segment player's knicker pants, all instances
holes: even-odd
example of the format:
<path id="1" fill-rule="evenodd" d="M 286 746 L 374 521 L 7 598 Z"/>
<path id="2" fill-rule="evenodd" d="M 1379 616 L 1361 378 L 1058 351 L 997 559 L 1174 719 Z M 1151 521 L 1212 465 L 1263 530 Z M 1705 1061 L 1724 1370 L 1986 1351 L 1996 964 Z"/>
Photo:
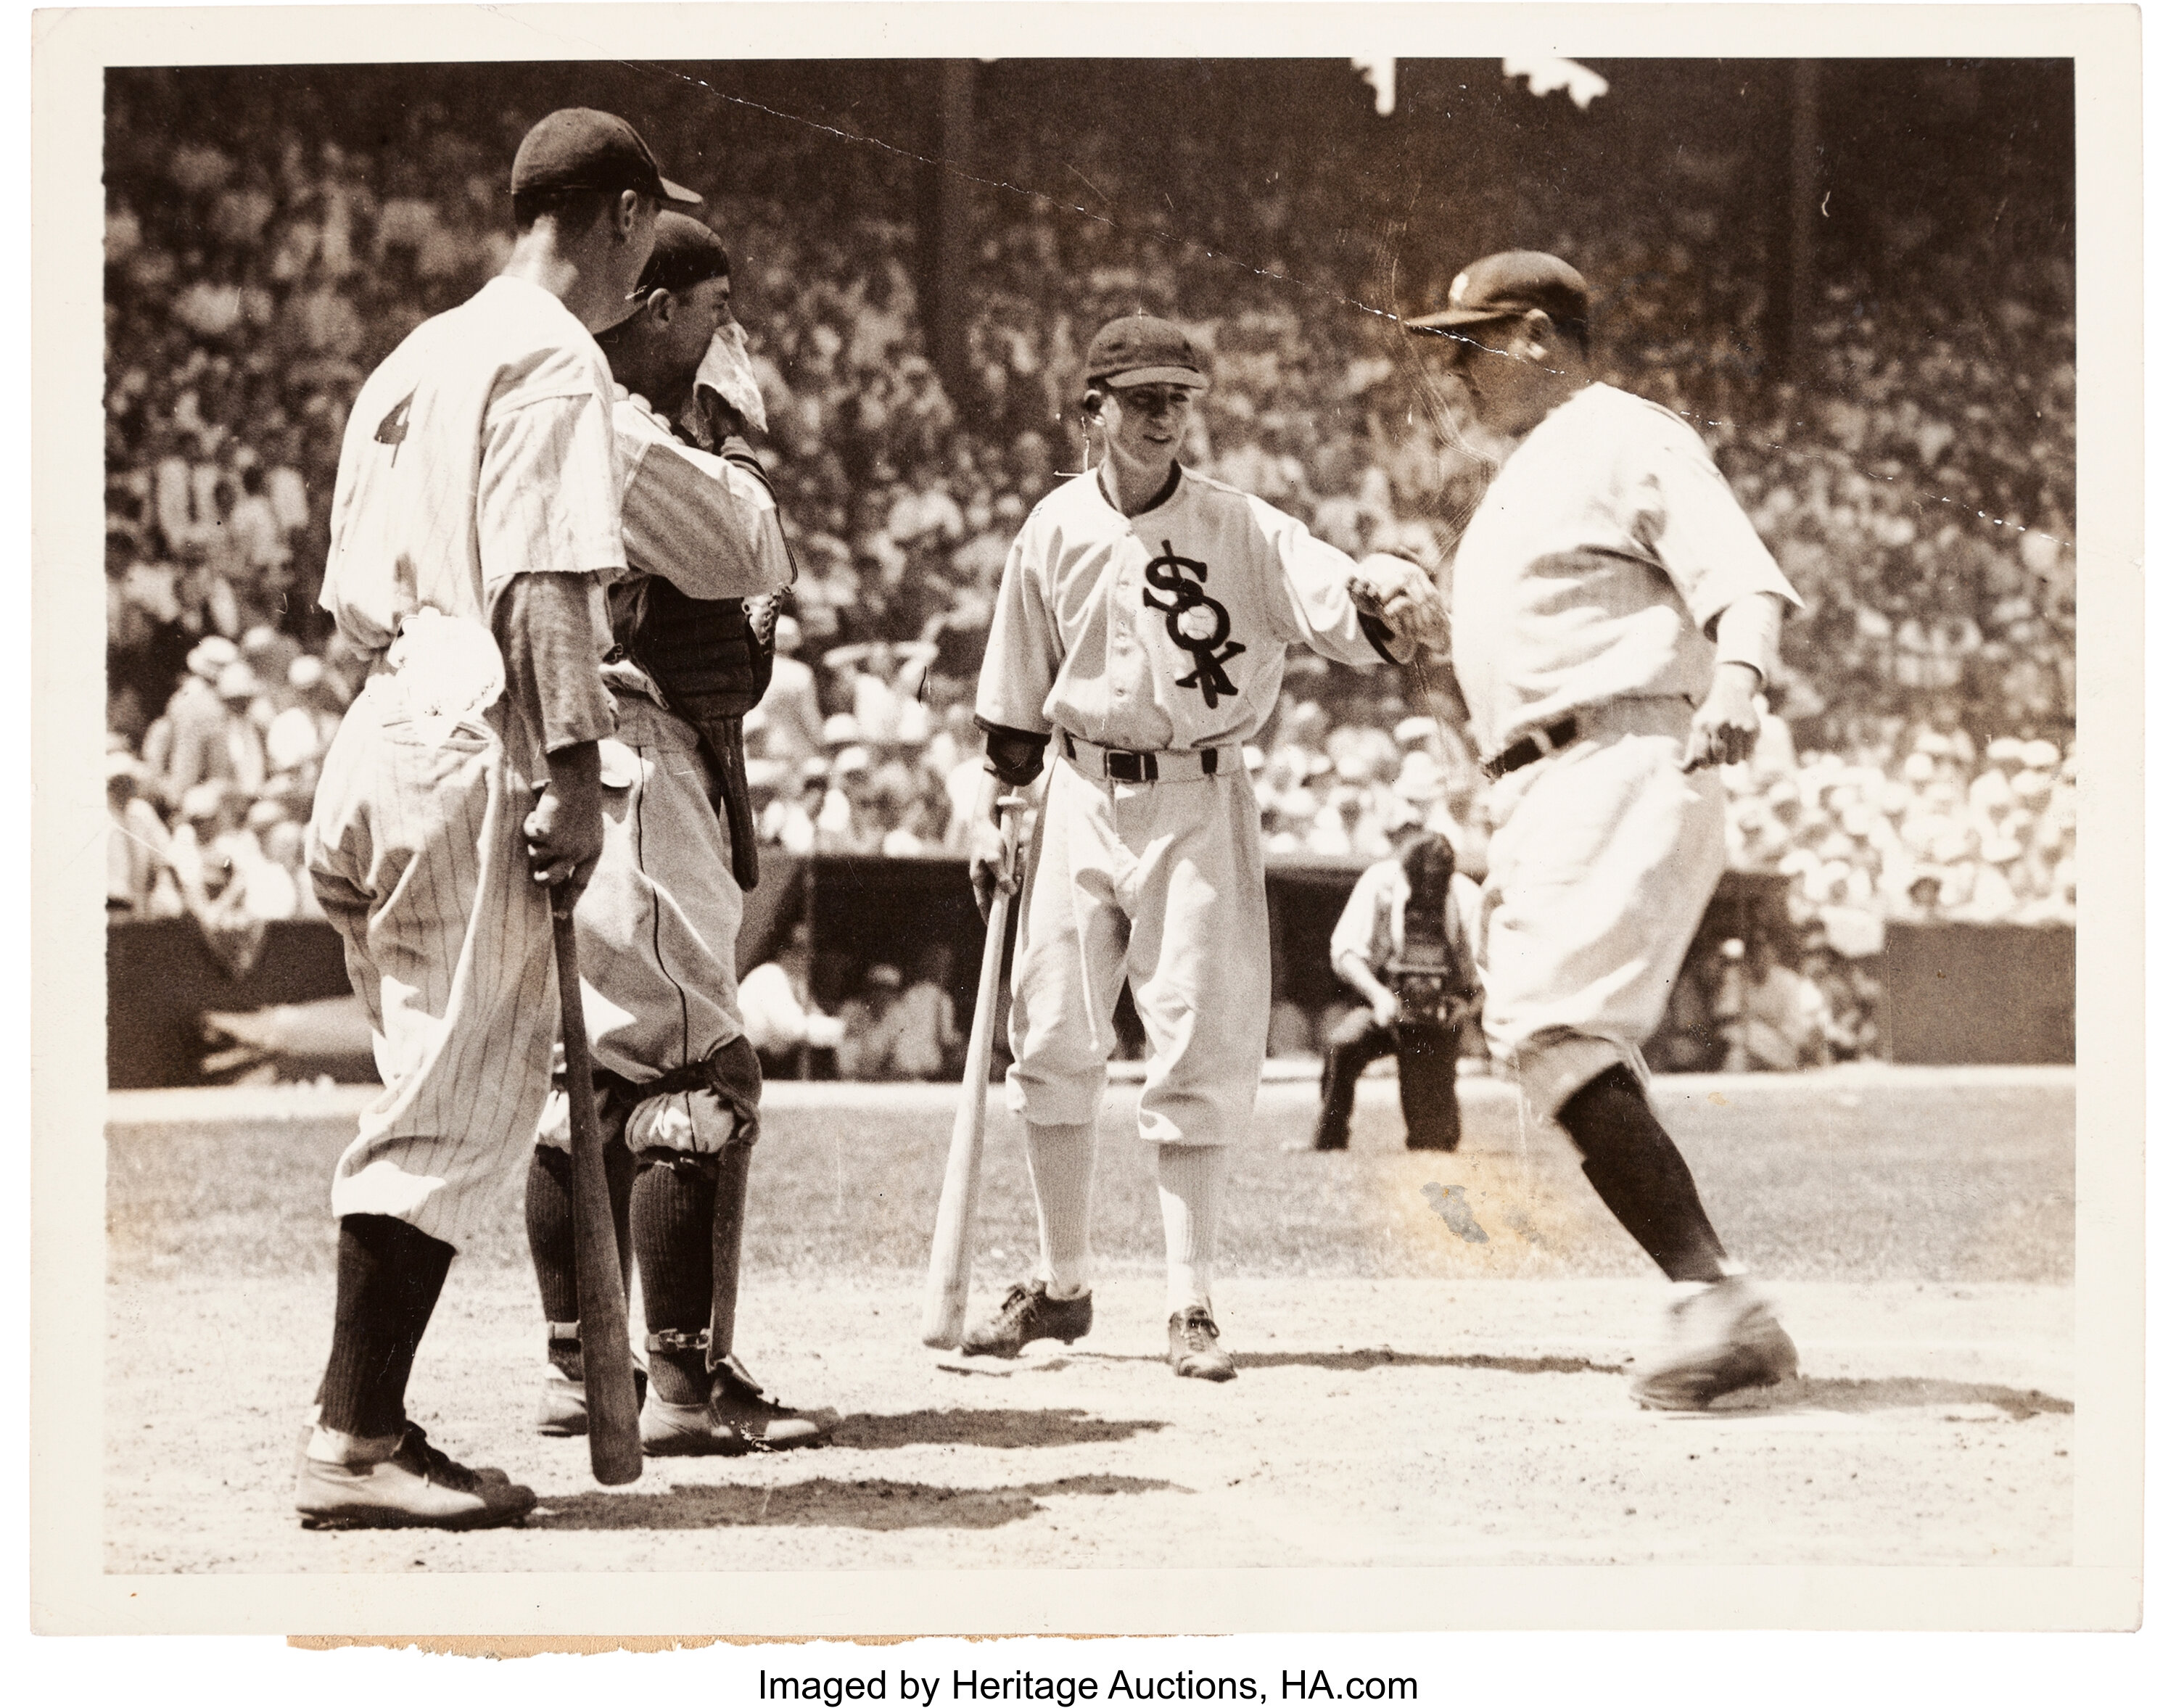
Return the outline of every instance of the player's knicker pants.
<path id="1" fill-rule="evenodd" d="M 639 1087 L 676 1069 L 699 1063 L 744 1032 L 737 1004 L 736 947 L 743 906 L 698 737 L 691 727 L 638 694 L 616 690 L 617 739 L 602 744 L 604 844 L 598 864 L 574 915 L 587 1029 L 596 1065 Z M 708 1091 L 695 1089 L 642 1099 L 635 1104 L 624 1134 L 629 1149 L 715 1153 L 739 1131 L 743 1143 L 754 1135 Z M 563 1093 L 553 1094 L 537 1140 L 564 1149 L 568 1142 Z"/>
<path id="2" fill-rule="evenodd" d="M 1581 710 L 1576 743 L 1497 780 L 1488 799 L 1493 829 L 1477 938 L 1485 987 L 1484 1025 L 1493 1053 L 1511 1066 L 1532 1108 L 1548 1117 L 1593 1076 L 1622 1061 L 1645 1081 L 1640 1046 L 1662 1022 L 1667 995 L 1725 864 L 1723 785 L 1713 769 L 1687 774 L 1678 770 L 1692 710 L 1683 699 L 1637 699 Z"/>
<path id="3" fill-rule="evenodd" d="M 328 750 L 307 835 L 307 860 L 318 897 L 344 942 L 350 978 L 367 1010 L 384 1091 L 361 1115 L 359 1135 L 338 1161 L 331 1195 L 334 1213 L 389 1215 L 458 1248 L 502 1208 L 520 1182 L 547 1090 L 558 1020 L 548 896 L 528 873 L 521 826 L 534 802 L 528 780 L 508 756 L 505 731 L 514 715 L 505 700 L 449 723 L 422 715 L 420 693 L 395 674 L 367 680 Z"/>
<path id="4" fill-rule="evenodd" d="M 1074 1125 L 1095 1122 L 1116 1036 L 1112 1017 L 1122 980 L 1129 984 L 1151 1053 L 1140 1107 L 1140 1136 L 1158 1142 L 1221 1145 L 1242 1136 L 1250 1118 L 1266 1047 L 1270 1005 L 1269 930 L 1257 804 L 1243 771 L 1137 785 L 1091 779 L 1063 759 L 1054 760 L 1030 857 L 1012 982 L 1009 1107 L 1036 1125 Z"/>

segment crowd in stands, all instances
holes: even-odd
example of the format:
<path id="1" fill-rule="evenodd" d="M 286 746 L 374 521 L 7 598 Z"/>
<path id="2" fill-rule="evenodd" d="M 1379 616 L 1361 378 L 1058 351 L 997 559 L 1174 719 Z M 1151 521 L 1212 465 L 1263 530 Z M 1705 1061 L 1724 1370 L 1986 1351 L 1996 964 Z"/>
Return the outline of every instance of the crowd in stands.
<path id="1" fill-rule="evenodd" d="M 1346 184 L 1302 162 L 1204 242 L 1166 208 L 1088 219 L 1054 198 L 1004 191 L 974 203 L 964 378 L 939 383 L 917 300 L 914 232 L 898 203 L 809 166 L 837 139 L 810 133 L 702 188 L 736 257 L 735 286 L 770 417 L 764 445 L 801 570 L 770 697 L 748 725 L 762 835 L 786 851 L 958 855 L 979 751 L 970 704 L 996 579 L 1022 516 L 1083 454 L 1069 424 L 1080 350 L 1103 318 L 1138 307 L 1184 320 L 1213 350 L 1216 374 L 1188 460 L 1298 515 L 1341 547 L 1441 553 L 1488 470 L 1440 439 L 1390 329 L 1330 263 Z M 1764 988 L 1771 964 L 1831 987 L 1823 1048 L 1842 1056 L 1869 1048 L 1864 1000 L 1843 1001 L 1886 921 L 2069 922 L 2075 911 L 2074 367 L 2067 268 L 2020 260 L 1993 275 L 1928 252 L 1921 294 L 1828 286 L 1800 381 L 1766 380 L 1746 359 L 1758 292 L 1705 209 L 1661 203 L 1579 220 L 1562 202 L 1517 226 L 1519 185 L 1491 186 L 1524 241 L 1566 254 L 1597 286 L 1603 376 L 1682 411 L 1698 425 L 1807 606 L 1790 625 L 1761 753 L 1730 776 L 1733 863 L 1791 878 L 1793 938 L 1745 946 L 1744 988 Z M 343 145 L 275 111 L 188 134 L 171 91 L 146 82 L 109 92 L 106 251 L 110 903 L 119 915 L 192 914 L 224 933 L 315 911 L 299 847 L 319 759 L 363 669 L 315 608 L 341 429 L 361 378 L 403 335 L 497 270 L 510 242 L 503 176 L 524 112 L 454 117 L 430 100 L 401 107 L 373 146 Z M 1271 854 L 1372 859 L 1410 823 L 1452 828 L 1470 865 L 1486 860 L 1472 756 L 1397 677 L 1335 670 L 1296 654 L 1281 707 L 1249 753 Z M 1095 180 L 1097 136 L 1068 156 Z"/>

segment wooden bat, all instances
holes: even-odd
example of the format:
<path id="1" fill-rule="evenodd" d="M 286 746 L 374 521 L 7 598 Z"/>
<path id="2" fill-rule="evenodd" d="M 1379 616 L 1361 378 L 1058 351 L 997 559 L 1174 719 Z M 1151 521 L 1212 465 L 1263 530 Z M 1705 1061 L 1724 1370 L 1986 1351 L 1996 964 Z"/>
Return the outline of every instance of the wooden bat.
<path id="1" fill-rule="evenodd" d="M 606 1172 L 585 1020 L 569 889 L 563 884 L 552 892 L 555 958 L 559 992 L 571 1150 L 577 1290 L 591 1467 L 596 1481 L 608 1487 L 628 1483 L 640 1477 L 643 1463 L 623 1273 Z"/>
<path id="2" fill-rule="evenodd" d="M 993 896 L 960 1096 L 955 1114 L 926 1282 L 921 1335 L 925 1346 L 955 1350 L 962 1339 L 972 1264 L 971 1244 L 979 1189 L 998 992 L 1012 897 L 1000 888 Z M 1009 794 L 997 802 L 1001 815 L 1004 873 L 1016 868 L 1018 814 L 1026 803 L 1023 797 Z"/>

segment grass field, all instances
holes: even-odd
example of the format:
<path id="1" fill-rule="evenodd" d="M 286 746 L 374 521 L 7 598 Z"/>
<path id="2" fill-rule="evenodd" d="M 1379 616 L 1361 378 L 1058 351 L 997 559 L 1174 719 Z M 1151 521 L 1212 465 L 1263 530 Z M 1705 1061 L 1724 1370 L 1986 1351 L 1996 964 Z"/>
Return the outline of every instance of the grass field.
<path id="1" fill-rule="evenodd" d="M 324 1196 L 332 1161 L 352 1129 L 353 1093 L 118 1095 L 109 1126 L 108 1565 L 117 1571 L 702 1569 L 707 1565 L 1253 1564 L 1703 1559 L 2054 1563 L 2068 1558 L 2074 1086 L 2063 1070 L 1864 1070 L 1789 1078 L 1667 1080 L 1655 1091 L 1728 1242 L 1774 1284 L 1802 1350 L 1804 1378 L 1767 1402 L 1695 1420 L 1642 1414 L 1624 1395 L 1623 1373 L 1662 1301 L 1649 1264 L 1596 1203 L 1559 1132 L 1524 1131 L 1502 1086 L 1467 1082 L 1466 1146 L 1452 1156 L 1403 1151 L 1390 1085 L 1366 1083 L 1352 1152 L 1325 1157 L 1281 1149 L 1308 1129 L 1312 1087 L 1269 1085 L 1227 1196 L 1219 1315 L 1243 1373 L 1223 1389 L 1174 1381 L 1162 1367 L 1160 1237 L 1150 1158 L 1130 1134 L 1130 1091 L 1107 1101 L 1095 1237 L 1102 1266 L 1092 1336 L 1009 1364 L 934 1356 L 914 1343 L 918 1291 L 952 1110 L 945 1088 L 775 1086 L 753 1183 L 742 1351 L 786 1398 L 845 1412 L 836 1444 L 818 1452 L 656 1467 L 627 1492 L 590 1486 L 581 1447 L 527 1433 L 541 1337 L 514 1201 L 493 1238 L 462 1256 L 419 1363 L 412 1408 L 448 1446 L 533 1482 L 544 1503 L 525 1530 L 479 1537 L 318 1537 L 297 1531 L 286 1506 L 287 1455 L 329 1335 L 331 1237 Z M 977 1243 L 977 1297 L 989 1297 L 1031 1257 L 1033 1220 L 1016 1136 L 995 1110 Z"/>

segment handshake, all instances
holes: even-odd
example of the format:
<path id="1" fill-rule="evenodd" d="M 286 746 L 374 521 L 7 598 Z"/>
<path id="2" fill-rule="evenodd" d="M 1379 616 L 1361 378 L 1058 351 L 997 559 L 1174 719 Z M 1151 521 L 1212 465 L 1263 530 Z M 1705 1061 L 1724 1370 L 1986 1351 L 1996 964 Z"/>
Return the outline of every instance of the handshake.
<path id="1" fill-rule="evenodd" d="M 1423 652 L 1440 656 L 1450 650 L 1450 632 L 1448 615 L 1433 579 L 1414 562 L 1388 553 L 1374 552 L 1362 560 L 1346 585 L 1358 611 L 1389 631 L 1384 647 L 1399 664 L 1410 663 Z"/>

